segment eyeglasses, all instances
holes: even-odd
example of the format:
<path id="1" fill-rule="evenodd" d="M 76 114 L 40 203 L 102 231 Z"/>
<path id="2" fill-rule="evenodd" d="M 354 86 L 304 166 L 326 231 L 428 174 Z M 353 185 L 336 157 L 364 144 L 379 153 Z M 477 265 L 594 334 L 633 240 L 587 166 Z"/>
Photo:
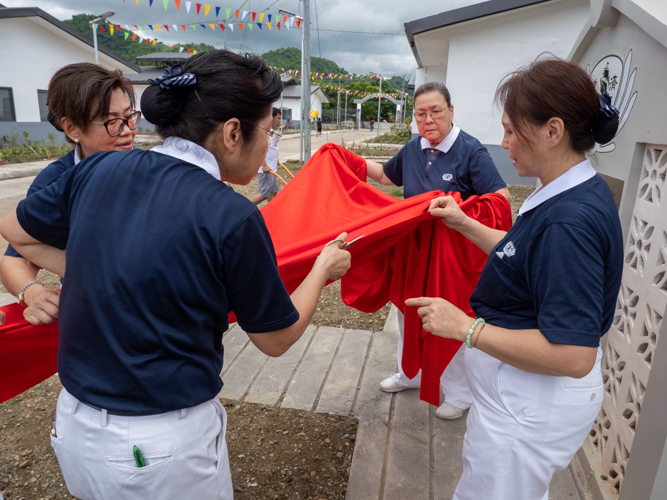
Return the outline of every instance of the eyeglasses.
<path id="1" fill-rule="evenodd" d="M 415 112 L 415 117 L 416 121 L 421 122 L 425 121 L 428 114 L 433 119 L 435 120 L 441 117 L 445 110 L 434 110 L 430 112 L 429 113 L 421 112 Z"/>
<path id="2" fill-rule="evenodd" d="M 115 137 L 121 134 L 126 124 L 130 130 L 135 130 L 139 125 L 141 118 L 141 111 L 136 111 L 125 118 L 113 118 L 103 122 L 90 121 L 92 123 L 104 126 L 107 132 L 111 137 Z"/>
<path id="3" fill-rule="evenodd" d="M 258 125 L 257 126 L 254 122 L 248 121 L 250 120 L 241 119 L 241 120 L 265 131 L 267 136 L 267 137 L 271 137 L 274 132 L 273 132 Z"/>

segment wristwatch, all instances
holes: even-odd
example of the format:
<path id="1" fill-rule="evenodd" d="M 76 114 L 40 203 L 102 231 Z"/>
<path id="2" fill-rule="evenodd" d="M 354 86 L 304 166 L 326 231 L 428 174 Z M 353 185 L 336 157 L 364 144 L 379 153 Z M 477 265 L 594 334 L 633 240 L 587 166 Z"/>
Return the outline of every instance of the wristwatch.
<path id="1" fill-rule="evenodd" d="M 22 288 L 18 294 L 18 298 L 19 302 L 20 305 L 27 306 L 27 305 L 24 300 L 24 294 L 27 289 L 31 286 L 35 284 L 39 284 L 43 286 L 45 285 L 42 282 L 38 281 L 34 281 L 27 284 Z"/>

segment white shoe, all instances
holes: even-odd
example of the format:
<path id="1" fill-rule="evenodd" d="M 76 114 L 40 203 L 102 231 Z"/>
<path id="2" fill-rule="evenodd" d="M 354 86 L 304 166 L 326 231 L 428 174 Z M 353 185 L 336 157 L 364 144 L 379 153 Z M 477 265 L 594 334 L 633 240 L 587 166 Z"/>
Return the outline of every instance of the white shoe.
<path id="1" fill-rule="evenodd" d="M 435 414 L 438 417 L 442 419 L 453 420 L 462 417 L 466 410 L 457 407 L 445 401 L 436 411 Z"/>
<path id="2" fill-rule="evenodd" d="M 411 389 L 413 387 L 408 387 L 397 383 L 392 376 L 385 379 L 381 382 L 381 388 L 384 392 L 393 393 L 402 391 L 407 389 Z"/>

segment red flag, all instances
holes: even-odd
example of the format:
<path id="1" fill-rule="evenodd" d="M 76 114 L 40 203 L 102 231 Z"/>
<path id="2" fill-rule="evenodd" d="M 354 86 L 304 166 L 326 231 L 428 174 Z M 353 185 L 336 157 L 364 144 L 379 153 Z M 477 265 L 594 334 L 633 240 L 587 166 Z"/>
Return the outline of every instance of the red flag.
<path id="1" fill-rule="evenodd" d="M 239 28 L 242 32 L 243 28 L 243 24 L 242 23 L 238 23 Z"/>
<path id="2" fill-rule="evenodd" d="M 186 31 L 186 26 L 185 25 L 181 25 L 184 32 Z"/>
<path id="3" fill-rule="evenodd" d="M 169 32 L 169 28 L 168 25 L 163 25 L 165 29 Z"/>
<path id="4" fill-rule="evenodd" d="M 191 51 L 192 50 L 188 48 L 187 51 L 188 55 L 189 55 Z"/>
<path id="5" fill-rule="evenodd" d="M 297 17 L 296 19 L 297 29 L 301 28 L 300 27 L 300 25 L 301 19 Z"/>
<path id="6" fill-rule="evenodd" d="M 150 41 L 151 40 L 147 38 L 146 41 L 146 45 L 148 45 Z"/>
<path id="7" fill-rule="evenodd" d="M 201 7 L 201 5 L 202 4 L 198 3 L 196 5 L 196 11 L 197 15 L 199 15 Z"/>
<path id="8" fill-rule="evenodd" d="M 178 11 L 180 11 L 180 8 L 181 0 L 175 0 L 175 3 Z"/>
<path id="9" fill-rule="evenodd" d="M 280 22 L 279 22 L 277 23 L 276 24 L 276 25 L 280 31 Z"/>
<path id="10" fill-rule="evenodd" d="M 105 28 L 104 26 L 101 26 L 101 32 L 103 32 Z"/>
<path id="11" fill-rule="evenodd" d="M 133 42 L 136 38 L 138 36 L 135 34 L 133 34 L 132 39 Z"/>
<path id="12" fill-rule="evenodd" d="M 225 28 L 223 24 L 219 24 L 219 26 L 224 32 Z"/>
<path id="13" fill-rule="evenodd" d="M 116 25 L 116 26 L 118 30 L 118 31 L 122 31 L 121 26 L 122 25 Z"/>
<path id="14" fill-rule="evenodd" d="M 235 12 L 235 19 L 238 19 L 239 13 L 241 11 L 237 10 Z"/>
<path id="15" fill-rule="evenodd" d="M 256 16 L 256 12 L 252 12 L 252 21 L 255 22 Z"/>
<path id="16" fill-rule="evenodd" d="M 132 25 L 136 28 L 134 29 L 138 29 L 138 26 L 136 25 Z"/>

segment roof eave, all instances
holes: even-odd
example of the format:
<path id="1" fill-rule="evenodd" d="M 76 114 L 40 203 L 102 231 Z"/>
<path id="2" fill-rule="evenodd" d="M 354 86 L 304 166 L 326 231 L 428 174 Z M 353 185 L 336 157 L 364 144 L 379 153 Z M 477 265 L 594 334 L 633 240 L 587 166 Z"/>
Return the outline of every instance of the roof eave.
<path id="1" fill-rule="evenodd" d="M 19 8 L 6 8 L 0 9 L 0 19 L 7 18 L 16 18 L 39 17 L 59 28 L 88 45 L 94 48 L 94 43 L 92 39 L 85 36 L 78 31 L 52 16 L 38 7 L 30 7 L 28 8 L 23 7 Z M 98 45 L 98 51 L 101 52 L 126 66 L 136 72 L 140 72 L 140 68 L 136 65 L 113 52 L 105 47 Z"/>

